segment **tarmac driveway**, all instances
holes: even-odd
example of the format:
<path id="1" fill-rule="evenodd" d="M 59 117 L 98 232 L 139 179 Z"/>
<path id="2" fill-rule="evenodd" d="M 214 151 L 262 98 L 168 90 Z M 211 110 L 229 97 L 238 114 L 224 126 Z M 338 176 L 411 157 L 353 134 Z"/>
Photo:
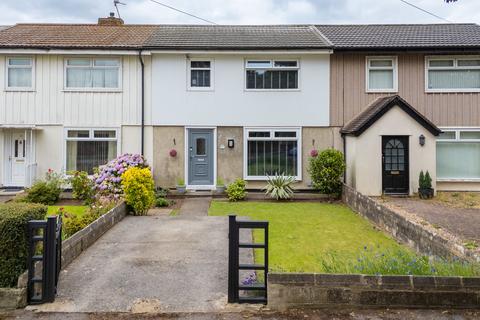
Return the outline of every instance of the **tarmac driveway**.
<path id="1" fill-rule="evenodd" d="M 54 303 L 43 305 L 33 308 L 40 311 L 71 312 L 210 312 L 219 311 L 225 308 L 227 297 L 228 222 L 226 217 L 180 216 L 175 217 L 163 216 L 127 217 L 108 232 L 74 261 L 61 273 L 58 296 Z"/>

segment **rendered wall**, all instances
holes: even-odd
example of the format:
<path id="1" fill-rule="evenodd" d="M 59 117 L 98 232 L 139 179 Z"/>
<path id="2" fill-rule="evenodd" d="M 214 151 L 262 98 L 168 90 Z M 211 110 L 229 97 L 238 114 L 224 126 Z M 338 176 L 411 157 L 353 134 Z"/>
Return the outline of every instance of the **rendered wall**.
<path id="1" fill-rule="evenodd" d="M 400 135 L 409 136 L 409 176 L 410 194 L 417 192 L 418 186 L 418 177 L 421 170 L 425 171 L 428 170 L 432 178 L 432 184 L 435 189 L 436 173 L 436 141 L 434 136 L 422 126 L 398 107 L 395 106 L 358 137 L 354 138 L 349 138 L 347 142 L 347 161 L 350 165 L 347 168 L 347 183 L 358 191 L 365 195 L 378 196 L 382 194 L 382 136 L 389 135 Z M 423 134 L 426 138 L 426 142 L 424 146 L 419 146 L 419 136 Z M 349 146 L 350 139 L 356 139 L 354 149 Z"/>
<path id="2" fill-rule="evenodd" d="M 229 55 L 208 55 L 201 56 L 189 55 L 193 58 L 203 57 L 214 59 L 213 76 L 214 89 L 209 91 L 189 91 L 187 85 L 187 56 L 182 54 L 153 54 L 152 59 L 152 102 L 153 112 L 152 117 L 154 125 L 173 125 L 244 126 L 329 126 L 329 54 L 307 55 L 301 56 L 295 55 L 263 56 Z M 251 91 L 245 90 L 245 62 L 246 58 L 261 59 L 299 59 L 300 68 L 299 73 L 299 90 L 278 90 L 274 91 L 264 90 Z"/>

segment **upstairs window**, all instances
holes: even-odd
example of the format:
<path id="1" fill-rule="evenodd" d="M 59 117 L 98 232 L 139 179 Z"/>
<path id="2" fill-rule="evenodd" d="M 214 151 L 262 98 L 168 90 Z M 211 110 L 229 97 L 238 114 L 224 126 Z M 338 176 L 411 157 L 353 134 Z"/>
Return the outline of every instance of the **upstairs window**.
<path id="1" fill-rule="evenodd" d="M 396 57 L 367 57 L 367 92 L 397 92 L 397 62 Z"/>
<path id="2" fill-rule="evenodd" d="M 213 65 L 213 60 L 202 59 L 189 60 L 188 65 L 189 65 L 189 69 L 188 73 L 189 77 L 189 89 L 194 90 L 208 90 L 213 89 L 213 71 L 212 73 Z"/>
<path id="3" fill-rule="evenodd" d="M 298 80 L 299 64 L 297 60 L 246 60 L 246 89 L 255 90 L 294 90 L 299 88 Z"/>
<path id="4" fill-rule="evenodd" d="M 30 57 L 8 57 L 6 61 L 7 65 L 7 89 L 16 90 L 29 90 L 33 89 L 33 59 Z"/>
<path id="5" fill-rule="evenodd" d="M 67 130 L 66 143 L 66 164 L 67 172 L 76 171 L 84 171 L 90 174 L 94 174 L 94 168 L 105 164 L 117 156 L 117 145 L 118 143 L 117 130 L 113 129 L 75 129 L 71 130 Z"/>
<path id="6" fill-rule="evenodd" d="M 65 82 L 65 87 L 68 89 L 120 89 L 120 59 L 114 58 L 70 58 L 66 59 Z"/>
<path id="7" fill-rule="evenodd" d="M 455 58 L 436 57 L 434 58 L 427 58 L 427 75 L 426 92 L 457 92 L 480 91 L 480 58 L 465 58 L 467 57 Z"/>
<path id="8" fill-rule="evenodd" d="M 437 137 L 437 178 L 441 180 L 476 180 L 480 179 L 480 129 L 461 129 L 457 130 L 447 129 Z"/>

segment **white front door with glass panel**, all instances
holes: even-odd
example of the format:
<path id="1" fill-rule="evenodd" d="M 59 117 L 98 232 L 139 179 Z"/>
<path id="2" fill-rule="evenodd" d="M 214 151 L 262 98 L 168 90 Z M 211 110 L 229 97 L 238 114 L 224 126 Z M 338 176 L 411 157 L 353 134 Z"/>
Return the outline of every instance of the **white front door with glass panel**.
<path id="1" fill-rule="evenodd" d="M 17 133 L 12 133 L 11 138 L 7 146 L 7 154 L 8 158 L 7 171 L 7 186 L 25 186 L 26 156 L 26 149 L 27 151 L 25 135 L 22 131 Z"/>

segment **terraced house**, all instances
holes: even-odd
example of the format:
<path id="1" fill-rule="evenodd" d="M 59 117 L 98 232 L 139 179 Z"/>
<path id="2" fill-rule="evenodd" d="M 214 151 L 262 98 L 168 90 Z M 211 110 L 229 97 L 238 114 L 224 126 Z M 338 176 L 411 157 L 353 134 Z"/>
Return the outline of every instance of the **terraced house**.
<path id="1" fill-rule="evenodd" d="M 19 24 L 0 31 L 0 72 L 4 73 L 0 102 L 0 176 L 2 186 L 25 186 L 49 168 L 62 171 L 79 170 L 88 171 L 121 153 L 142 152 L 152 165 L 156 182 L 163 187 L 173 187 L 178 179 L 184 179 L 189 189 L 214 189 L 217 179 L 229 182 L 236 178 L 245 178 L 250 188 L 261 188 L 270 174 L 283 173 L 297 177 L 299 189 L 310 189 L 307 163 L 311 150 L 334 147 L 344 152 L 347 163 L 346 183 L 366 194 L 399 193 L 411 194 L 416 191 L 419 171 L 429 170 L 439 190 L 480 190 L 480 27 L 474 24 L 412 25 L 285 25 L 263 26 L 141 25 L 129 25 L 111 16 L 91 25 Z"/>

